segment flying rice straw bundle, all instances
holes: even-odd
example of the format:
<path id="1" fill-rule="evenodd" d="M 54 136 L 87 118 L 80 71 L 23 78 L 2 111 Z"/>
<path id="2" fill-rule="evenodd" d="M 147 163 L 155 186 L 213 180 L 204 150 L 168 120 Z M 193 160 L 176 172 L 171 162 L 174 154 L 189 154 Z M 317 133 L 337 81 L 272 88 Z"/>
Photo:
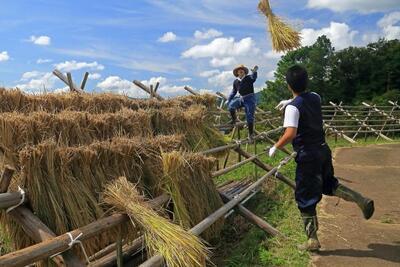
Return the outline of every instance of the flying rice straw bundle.
<path id="1" fill-rule="evenodd" d="M 124 177 L 121 177 L 107 186 L 104 192 L 104 202 L 115 207 L 128 215 L 133 225 L 140 227 L 143 231 L 148 252 L 150 256 L 159 253 L 163 256 L 166 262 L 168 267 L 187 267 L 206 266 L 206 262 L 209 252 L 200 239 L 192 234 L 185 231 L 181 227 L 170 222 L 164 217 L 159 215 L 145 202 L 145 198 L 138 192 L 135 186 Z"/>
<path id="2" fill-rule="evenodd" d="M 288 24 L 284 23 L 282 19 L 276 16 L 272 11 L 268 0 L 260 0 L 258 7 L 259 10 L 267 17 L 268 21 L 268 28 L 271 36 L 273 49 L 278 52 L 282 52 L 292 50 L 297 48 L 301 46 L 301 38 L 300 33 L 291 28 Z"/>

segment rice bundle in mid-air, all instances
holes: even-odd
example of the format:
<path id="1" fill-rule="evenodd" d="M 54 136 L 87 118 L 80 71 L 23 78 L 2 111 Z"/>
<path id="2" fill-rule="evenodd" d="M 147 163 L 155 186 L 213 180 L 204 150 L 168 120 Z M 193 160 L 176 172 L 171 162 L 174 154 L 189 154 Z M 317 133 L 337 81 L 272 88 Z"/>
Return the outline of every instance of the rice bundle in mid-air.
<path id="1" fill-rule="evenodd" d="M 206 266 L 206 262 L 209 252 L 205 246 L 198 237 L 186 231 L 178 225 L 172 223 L 165 218 L 157 214 L 146 202 L 143 196 L 139 194 L 135 186 L 124 177 L 122 177 L 106 187 L 104 194 L 104 201 L 120 210 L 128 215 L 135 226 L 139 226 L 143 231 L 148 252 L 151 256 L 159 252 L 163 256 L 166 262 L 168 267 L 181 267 L 188 266 L 197 267 Z"/>
<path id="2" fill-rule="evenodd" d="M 278 52 L 282 52 L 292 50 L 297 48 L 301 46 L 301 37 L 299 32 L 291 28 L 288 24 L 284 23 L 282 19 L 273 14 L 268 0 L 260 0 L 258 8 L 267 18 L 268 22 L 268 29 L 270 33 L 272 41 L 273 50 Z"/>

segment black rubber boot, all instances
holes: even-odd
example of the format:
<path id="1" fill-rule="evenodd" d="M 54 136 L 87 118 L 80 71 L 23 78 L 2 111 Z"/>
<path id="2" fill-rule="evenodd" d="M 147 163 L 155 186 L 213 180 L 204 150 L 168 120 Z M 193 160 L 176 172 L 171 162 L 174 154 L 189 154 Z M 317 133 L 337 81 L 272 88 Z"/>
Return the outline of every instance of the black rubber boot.
<path id="1" fill-rule="evenodd" d="M 231 119 L 232 120 L 228 122 L 228 123 L 233 125 L 237 123 L 238 122 L 237 117 L 235 109 L 234 111 L 230 111 Z"/>
<path id="2" fill-rule="evenodd" d="M 334 195 L 343 199 L 347 201 L 354 202 L 357 204 L 363 213 L 365 219 L 367 219 L 371 218 L 374 212 L 374 201 L 361 195 L 361 194 L 341 184 L 339 184 L 339 185 L 336 190 L 335 189 Z"/>
<path id="3" fill-rule="evenodd" d="M 321 247 L 317 236 L 318 226 L 318 219 L 316 215 L 310 215 L 306 213 L 302 213 L 301 216 L 303 220 L 304 225 L 304 229 L 307 236 L 307 241 L 303 244 L 299 246 L 300 251 L 301 250 L 312 251 L 318 251 Z"/>
<path id="4" fill-rule="evenodd" d="M 250 144 L 252 144 L 254 141 L 254 136 L 255 138 L 254 131 L 254 123 L 249 123 L 247 124 L 248 128 L 248 134 L 249 132 L 248 139 Z"/>

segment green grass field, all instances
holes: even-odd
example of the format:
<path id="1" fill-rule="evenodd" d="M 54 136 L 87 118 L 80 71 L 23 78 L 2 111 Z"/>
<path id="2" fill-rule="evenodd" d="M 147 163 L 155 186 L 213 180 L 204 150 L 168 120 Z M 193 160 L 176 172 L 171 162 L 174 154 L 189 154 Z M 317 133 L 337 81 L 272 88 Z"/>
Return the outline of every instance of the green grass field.
<path id="1" fill-rule="evenodd" d="M 257 227 L 247 222 L 238 215 L 232 216 L 227 220 L 222 239 L 216 246 L 214 263 L 218 266 L 236 267 L 265 266 L 309 266 L 310 253 L 298 251 L 297 246 L 306 240 L 303 230 L 303 226 L 298 209 L 294 200 L 293 190 L 281 182 L 271 178 L 264 187 L 264 191 L 258 194 L 246 204 L 246 207 L 282 232 L 288 238 L 271 238 L 264 232 Z M 251 177 L 255 180 L 255 169 L 254 164 L 250 163 L 234 171 L 217 179 L 217 183 L 221 183 L 228 180 L 239 179 L 246 177 Z M 352 144 L 342 139 L 338 139 L 336 143 L 333 139 L 327 139 L 332 150 L 339 147 L 349 147 L 364 146 L 374 144 L 391 143 L 383 140 L 375 141 L 375 138 L 359 139 L 357 144 Z M 280 152 L 272 159 L 265 155 L 261 157 L 263 161 L 271 165 L 276 166 L 280 160 L 284 158 L 287 154 Z M 290 163 L 282 168 L 281 172 L 294 180 L 295 162 L 291 161 Z M 259 154 L 267 146 L 264 144 L 259 144 L 256 149 Z M 231 154 L 230 159 L 231 163 L 237 162 L 237 154 Z M 257 177 L 261 177 L 266 172 L 257 167 Z M 254 152 L 254 146 L 248 147 L 249 152 Z"/>

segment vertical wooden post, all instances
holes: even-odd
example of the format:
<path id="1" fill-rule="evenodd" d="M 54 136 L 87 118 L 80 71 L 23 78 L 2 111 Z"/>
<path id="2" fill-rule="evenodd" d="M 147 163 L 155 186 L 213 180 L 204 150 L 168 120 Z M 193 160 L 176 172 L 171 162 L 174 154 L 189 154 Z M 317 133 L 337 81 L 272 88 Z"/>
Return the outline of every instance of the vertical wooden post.
<path id="1" fill-rule="evenodd" d="M 84 89 L 89 75 L 89 72 L 85 72 L 83 79 L 81 83 L 80 89 L 81 88 L 83 91 Z"/>
<path id="2" fill-rule="evenodd" d="M 116 244 L 117 262 L 117 266 L 119 267 L 123 267 L 123 259 L 122 242 L 122 235 L 121 230 L 122 232 L 121 228 L 118 232 L 117 240 Z"/>
<path id="3" fill-rule="evenodd" d="M 239 126 L 237 130 L 238 135 L 238 139 L 240 142 L 241 138 L 241 134 L 240 133 L 241 127 Z M 241 160 L 241 154 L 238 154 L 238 162 L 242 161 Z M 239 149 L 241 147 L 239 143 Z"/>
<path id="4" fill-rule="evenodd" d="M 67 79 L 69 87 L 71 92 L 75 91 L 73 84 L 72 76 L 70 72 L 68 72 L 67 75 Z"/>
<path id="5" fill-rule="evenodd" d="M 10 186 L 11 179 L 15 171 L 15 169 L 9 166 L 5 166 L 5 168 L 1 176 L 0 185 L 0 193 L 6 193 L 8 190 L 9 184 Z"/>

